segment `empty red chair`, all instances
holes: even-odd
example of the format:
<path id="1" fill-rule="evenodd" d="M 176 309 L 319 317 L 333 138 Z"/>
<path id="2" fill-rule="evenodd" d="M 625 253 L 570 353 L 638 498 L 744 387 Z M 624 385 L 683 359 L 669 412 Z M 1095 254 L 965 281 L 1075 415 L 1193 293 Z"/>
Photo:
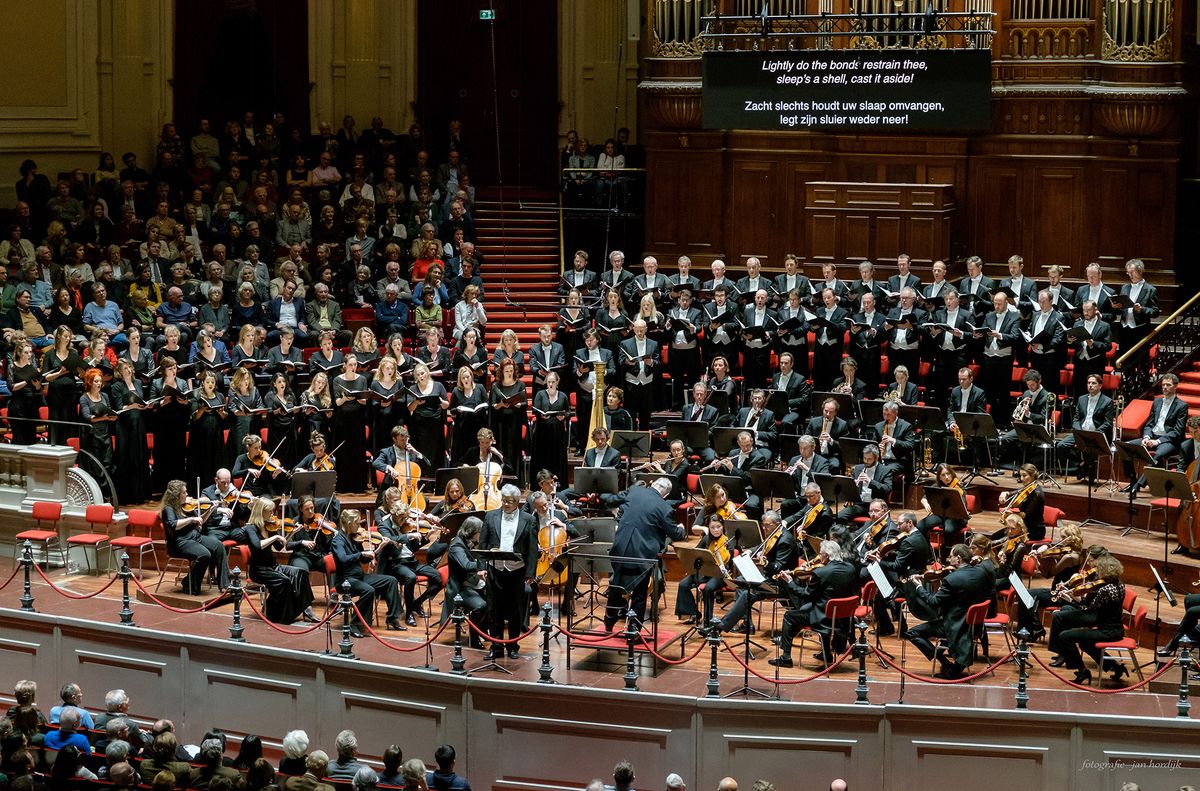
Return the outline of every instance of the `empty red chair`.
<path id="1" fill-rule="evenodd" d="M 72 546 L 78 546 L 83 548 L 89 572 L 93 572 L 93 565 L 87 549 L 91 547 L 97 558 L 95 568 L 99 568 L 98 554 L 102 546 L 106 546 L 110 539 L 109 531 L 111 526 L 114 510 L 111 504 L 94 504 L 87 506 L 85 513 L 85 519 L 91 528 L 92 532 L 73 535 L 67 538 L 68 550 Z"/>

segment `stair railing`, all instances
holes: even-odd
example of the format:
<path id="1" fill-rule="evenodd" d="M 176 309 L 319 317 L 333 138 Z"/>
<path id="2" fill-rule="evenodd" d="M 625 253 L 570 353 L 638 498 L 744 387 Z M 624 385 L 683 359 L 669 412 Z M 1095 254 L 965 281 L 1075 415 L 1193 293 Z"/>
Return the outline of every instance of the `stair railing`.
<path id="1" fill-rule="evenodd" d="M 1119 377 L 1118 389 L 1127 404 L 1133 400 L 1142 397 L 1155 388 L 1159 375 L 1174 371 L 1188 362 L 1200 352 L 1200 293 L 1197 293 L 1152 330 L 1147 336 L 1130 349 L 1122 352 L 1115 362 L 1114 369 Z"/>

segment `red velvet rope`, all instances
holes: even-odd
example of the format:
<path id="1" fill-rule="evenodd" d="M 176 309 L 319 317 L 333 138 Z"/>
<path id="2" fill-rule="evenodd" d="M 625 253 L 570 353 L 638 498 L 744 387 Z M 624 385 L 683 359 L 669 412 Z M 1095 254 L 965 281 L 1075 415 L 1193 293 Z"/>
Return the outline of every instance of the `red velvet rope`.
<path id="1" fill-rule="evenodd" d="M 528 631 L 515 638 L 505 639 L 492 636 L 481 630 L 472 622 L 468 619 L 466 622 L 470 629 L 479 636 L 488 640 L 493 643 L 504 645 L 515 644 L 535 633 L 540 628 L 540 624 L 536 625 Z"/>
<path id="2" fill-rule="evenodd" d="M 598 644 L 610 641 L 621 636 L 624 632 L 609 632 L 601 635 L 593 634 L 571 632 L 561 627 L 556 627 L 557 631 L 561 634 L 565 635 L 568 639 L 581 643 L 588 644 Z"/>
<path id="3" fill-rule="evenodd" d="M 1151 675 L 1136 684 L 1127 687 L 1111 688 L 1107 689 L 1078 684 L 1073 680 L 1059 675 L 1037 655 L 1031 652 L 1030 655 L 1038 665 L 1057 680 L 1073 688 L 1101 694 L 1112 694 L 1136 690 L 1156 680 L 1172 668 L 1179 661 L 1174 657 L 1161 668 Z"/>
<path id="4" fill-rule="evenodd" d="M 450 624 L 449 620 L 443 623 L 436 632 L 431 635 L 429 639 L 421 642 L 410 647 L 402 647 L 393 645 L 382 638 L 366 621 L 359 610 L 356 602 L 352 602 L 352 606 L 355 612 L 358 616 L 361 624 L 372 637 L 383 646 L 391 650 L 404 653 L 413 652 L 424 649 L 439 637 Z"/>
<path id="5" fill-rule="evenodd" d="M 798 678 L 775 678 L 762 675 L 750 666 L 738 655 L 736 647 L 732 646 L 726 641 L 722 639 L 722 643 L 726 650 L 742 668 L 759 679 L 768 683 L 784 685 L 799 685 L 826 676 L 845 661 L 853 653 L 853 645 L 824 669 L 810 676 Z"/>
<path id="6" fill-rule="evenodd" d="M 336 611 L 332 610 L 316 623 L 304 628 L 298 630 L 290 629 L 278 625 L 271 621 L 262 613 L 254 602 L 253 596 L 248 596 L 244 595 L 243 598 L 252 611 L 260 618 L 271 628 L 281 633 L 295 636 L 308 634 L 324 626 L 334 615 Z"/>
<path id="7" fill-rule="evenodd" d="M 58 586 L 52 581 L 47 576 L 37 564 L 33 564 L 33 567 L 41 578 L 51 589 L 67 598 L 77 600 L 83 600 L 92 598 L 104 592 L 114 584 L 118 579 L 115 575 L 101 588 L 89 594 L 76 594 Z"/>
<path id="8" fill-rule="evenodd" d="M 210 608 L 217 602 L 225 598 L 227 594 L 223 592 L 196 608 L 186 609 L 176 608 L 169 605 L 154 596 L 142 583 L 135 575 L 133 579 L 138 588 L 154 603 L 172 612 L 180 614 L 189 614 L 201 612 Z"/>
<path id="9" fill-rule="evenodd" d="M 1011 651 L 1005 656 L 990 665 L 979 672 L 956 679 L 942 679 L 916 674 L 902 667 L 879 650 L 871 646 L 871 650 L 875 653 L 881 662 L 904 675 L 915 680 L 933 684 L 946 685 L 964 683 L 972 681 L 994 671 L 998 667 L 1006 662 L 1015 655 L 1016 651 Z"/>
<path id="10" fill-rule="evenodd" d="M 642 644 L 648 652 L 658 660 L 668 665 L 680 665 L 685 664 L 695 659 L 707 646 L 706 641 L 701 641 L 696 650 L 692 655 L 685 658 L 675 659 L 670 659 L 661 655 L 647 642 L 643 633 L 639 632 L 637 636 Z"/>
<path id="11" fill-rule="evenodd" d="M 9 578 L 0 586 L 0 590 L 2 590 L 8 586 L 15 578 L 22 569 L 21 563 L 19 561 Z"/>

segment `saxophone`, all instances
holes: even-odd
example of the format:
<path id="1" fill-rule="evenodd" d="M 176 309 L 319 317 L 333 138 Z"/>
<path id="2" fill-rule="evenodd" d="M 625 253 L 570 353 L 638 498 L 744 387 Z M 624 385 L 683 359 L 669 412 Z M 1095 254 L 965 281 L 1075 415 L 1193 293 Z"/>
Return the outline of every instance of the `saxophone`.
<path id="1" fill-rule="evenodd" d="M 923 458 L 923 465 L 926 470 L 931 470 L 933 462 L 933 449 L 931 439 L 927 436 L 922 438 Z"/>

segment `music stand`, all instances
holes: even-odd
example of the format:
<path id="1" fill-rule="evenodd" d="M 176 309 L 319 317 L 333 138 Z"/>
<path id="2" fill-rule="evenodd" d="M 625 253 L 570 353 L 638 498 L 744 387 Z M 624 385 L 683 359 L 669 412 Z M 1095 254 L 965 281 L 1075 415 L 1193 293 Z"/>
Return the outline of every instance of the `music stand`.
<path id="1" fill-rule="evenodd" d="M 810 403 L 815 405 L 822 404 L 829 399 L 835 400 L 839 406 L 839 416 L 846 418 L 851 418 L 856 415 L 855 402 L 852 395 L 848 393 L 822 391 L 824 392 L 813 392 Z"/>
<path id="2" fill-rule="evenodd" d="M 700 421 L 668 420 L 665 427 L 667 444 L 677 439 L 683 442 L 687 449 L 696 450 L 709 447 L 709 427 L 707 423 Z"/>
<path id="3" fill-rule="evenodd" d="M 570 525 L 582 536 L 587 536 L 590 542 L 610 544 L 614 541 L 617 524 L 617 520 L 612 517 L 599 517 L 570 520 Z"/>
<path id="4" fill-rule="evenodd" d="M 725 520 L 725 528 L 734 546 L 740 549 L 748 549 L 761 545 L 764 539 L 760 524 L 757 520 L 739 519 Z"/>
<path id="5" fill-rule="evenodd" d="M 731 411 L 731 394 L 724 390 L 714 389 L 710 389 L 707 404 L 713 406 L 719 415 L 728 415 Z"/>
<path id="6" fill-rule="evenodd" d="M 1147 564 L 1156 580 L 1153 589 L 1155 593 L 1155 622 L 1160 623 L 1161 598 L 1165 595 L 1170 606 L 1174 607 L 1178 602 L 1153 564 Z M 1157 628 L 1154 630 L 1154 642 L 1151 661 L 1138 666 L 1143 667 L 1153 664 L 1157 669 L 1158 665 L 1159 637 L 1161 629 Z"/>
<path id="7" fill-rule="evenodd" d="M 495 563 L 502 561 L 521 561 L 521 556 L 515 552 L 508 552 L 498 549 L 476 549 L 471 551 L 472 558 L 484 562 L 486 570 L 488 581 L 484 586 L 486 608 L 489 615 L 489 624 L 495 622 L 496 614 L 494 591 L 492 581 L 496 572 Z M 495 670 L 512 676 L 513 672 L 500 665 L 490 657 L 484 664 L 465 672 L 468 677 L 474 673 Z M 494 649 L 490 654 L 494 655 Z"/>
<path id="8" fill-rule="evenodd" d="M 857 402 L 862 422 L 865 425 L 871 426 L 883 420 L 882 413 L 884 401 L 880 400 L 874 400 L 866 399 Z"/>
<path id="9" fill-rule="evenodd" d="M 765 390 L 764 393 L 767 398 L 766 403 L 766 407 L 776 415 L 781 417 L 790 411 L 788 404 L 788 395 L 786 391 L 780 390 Z"/>
<path id="10" fill-rule="evenodd" d="M 1108 436 L 1102 432 L 1094 430 L 1075 429 L 1071 432 L 1075 442 L 1075 446 L 1080 455 L 1081 463 L 1087 465 L 1087 518 L 1080 523 L 1080 528 L 1093 525 L 1105 527 L 1114 527 L 1111 524 L 1092 518 L 1092 498 L 1095 485 L 1099 459 L 1101 455 L 1108 456 L 1115 475 L 1115 461 L 1112 457 L 1113 449 L 1110 445 Z"/>
<path id="11" fill-rule="evenodd" d="M 651 432 L 645 431 L 616 430 L 611 433 L 610 444 L 615 449 L 630 460 L 635 457 L 652 458 L 651 449 Z"/>
<path id="12" fill-rule="evenodd" d="M 619 490 L 618 480 L 619 472 L 616 468 L 604 467 L 595 468 L 591 467 L 577 467 L 575 471 L 573 487 L 576 491 L 582 494 L 616 494 Z"/>
<path id="13" fill-rule="evenodd" d="M 1052 454 L 1054 446 L 1054 440 L 1045 425 L 1028 422 L 1014 422 L 1012 426 L 1020 444 L 1026 446 L 1034 446 L 1043 451 L 1043 466 L 1037 477 L 1036 481 L 1049 483 L 1061 490 L 1061 485 L 1045 470 L 1053 468 L 1054 462 Z"/>
<path id="14" fill-rule="evenodd" d="M 938 516 L 944 521 L 948 519 L 958 520 L 965 523 L 970 517 L 963 497 L 957 490 L 951 487 L 930 486 L 924 488 L 924 494 L 930 506 L 931 514 Z"/>
<path id="15" fill-rule="evenodd" d="M 965 440 L 976 439 L 983 442 L 989 458 L 989 466 L 991 454 L 990 447 L 987 443 L 989 438 L 996 438 L 998 434 L 995 422 L 989 414 L 985 413 L 954 412 L 954 421 Z M 975 448 L 970 448 L 970 467 L 960 484 L 965 488 L 973 482 L 975 478 L 982 478 L 997 486 L 997 480 L 981 472 L 976 465 L 976 457 Z"/>
<path id="16" fill-rule="evenodd" d="M 742 686 L 722 696 L 722 698 L 728 698 L 735 695 L 741 695 L 745 697 L 751 693 L 765 699 L 774 699 L 774 696 L 752 687 L 749 682 L 749 663 L 755 658 L 750 649 L 752 642 L 750 629 L 746 627 L 743 631 L 743 682 Z M 738 577 L 727 580 L 731 585 L 737 588 L 743 588 L 747 589 L 748 605 L 746 617 L 748 624 L 754 603 L 748 599 L 754 590 L 762 591 L 766 596 L 779 596 L 779 590 L 766 581 L 751 582 Z M 765 650 L 761 645 L 753 644 L 761 650 Z"/>
<path id="17" fill-rule="evenodd" d="M 841 460 L 844 466 L 852 469 L 854 465 L 863 464 L 863 450 L 870 445 L 877 445 L 877 441 L 860 439 L 845 436 L 838 439 L 838 443 L 841 451 Z"/>
<path id="18" fill-rule="evenodd" d="M 840 503 L 849 502 L 859 502 L 858 489 L 852 477 L 840 475 L 830 475 L 820 473 L 813 475 L 813 479 L 821 488 L 822 496 L 825 501 L 832 504 L 836 508 Z M 853 499 L 847 497 L 851 493 L 855 494 Z"/>
<path id="19" fill-rule="evenodd" d="M 472 510 L 467 512 L 458 512 L 446 515 L 441 518 L 441 523 L 443 530 L 445 542 L 447 543 L 454 537 L 464 521 L 469 518 L 474 517 L 481 520 L 485 517 L 485 512 Z"/>
<path id="20" fill-rule="evenodd" d="M 717 564 L 711 552 L 706 548 L 702 549 L 697 547 L 675 545 L 674 549 L 685 574 L 694 574 L 697 578 L 704 577 L 712 577 L 725 578 L 724 574 Z M 681 651 L 680 658 L 684 656 L 686 643 L 690 636 L 698 632 L 699 626 L 705 624 L 701 615 L 694 624 L 681 635 L 680 640 Z M 704 609 L 704 601 L 699 601 L 699 608 L 702 614 Z M 700 597 L 704 595 L 701 590 Z"/>
<path id="21" fill-rule="evenodd" d="M 664 499 L 674 502 L 680 502 L 684 499 L 681 490 L 681 483 L 679 478 L 675 476 L 651 472 L 640 472 L 634 474 L 634 481 L 639 482 L 649 485 L 660 478 L 665 478 L 672 483 L 672 489 Z"/>
<path id="22" fill-rule="evenodd" d="M 940 407 L 899 404 L 899 417 L 906 420 L 912 424 L 915 430 L 933 432 L 946 432 L 944 414 Z"/>
<path id="23" fill-rule="evenodd" d="M 1137 474 L 1137 464 L 1143 465 L 1139 477 L 1147 474 L 1146 470 L 1154 466 L 1154 459 L 1143 445 L 1139 443 L 1120 441 L 1115 442 L 1118 456 L 1129 463 Z M 1131 478 L 1128 495 L 1128 524 L 1122 535 L 1134 530 L 1134 522 L 1136 487 L 1137 478 Z"/>
<path id="24" fill-rule="evenodd" d="M 763 501 L 794 498 L 797 496 L 796 483 L 793 476 L 781 470 L 765 469 L 757 468 L 750 471 L 752 488 L 761 497 Z"/>
<path id="25" fill-rule="evenodd" d="M 757 432 L 741 427 L 716 427 L 712 430 L 711 443 L 712 450 L 719 457 L 726 457 L 731 449 L 737 446 L 737 436 L 743 431 L 749 431 L 755 438 L 757 445 Z"/>
<path id="26" fill-rule="evenodd" d="M 328 500 L 336 495 L 337 471 L 304 471 L 294 473 L 291 478 L 291 498 L 296 499 L 305 495 L 311 496 L 316 501 L 321 499 Z"/>
<path id="27" fill-rule="evenodd" d="M 443 493 L 449 480 L 456 479 L 461 483 L 464 492 L 475 492 L 479 489 L 480 471 L 477 466 L 465 466 L 440 468 L 435 471 L 434 485 L 436 493 Z"/>
<path id="28" fill-rule="evenodd" d="M 1163 540 L 1164 568 L 1170 574 L 1169 530 L 1168 523 L 1173 500 L 1181 507 L 1186 503 L 1194 502 L 1194 496 L 1186 474 L 1181 472 L 1153 467 L 1147 467 L 1144 471 L 1152 496 L 1166 500 L 1163 515 L 1164 536 Z M 1125 535 L 1135 528 L 1131 526 L 1121 533 Z M 1150 533 L 1147 524 L 1146 534 Z"/>
<path id="29" fill-rule="evenodd" d="M 699 482 L 701 491 L 706 494 L 709 488 L 715 484 L 721 485 L 726 491 L 730 499 L 739 502 L 745 502 L 746 490 L 744 481 L 736 476 L 704 473 L 699 476 Z"/>
<path id="30" fill-rule="evenodd" d="M 601 586 L 597 575 L 611 569 L 610 564 L 597 570 L 595 561 L 598 557 L 607 560 L 612 543 L 591 541 L 575 545 L 571 553 L 566 553 L 569 575 L 577 580 L 584 579 L 588 590 L 576 596 L 584 599 L 588 614 L 581 622 L 586 624 L 596 620 L 595 613 Z M 575 621 L 575 609 L 573 606 L 568 612 L 568 631 Z M 577 520 L 576 524 L 580 521 L 602 521 L 600 520 Z"/>
<path id="31" fill-rule="evenodd" d="M 614 564 L 618 564 L 644 567 L 648 576 L 660 562 L 660 558 L 634 558 L 613 556 L 599 550 L 602 545 L 595 545 L 595 549 L 590 551 L 588 545 L 581 545 L 567 557 L 573 571 L 578 568 L 580 574 L 589 574 L 594 579 L 603 574 L 610 574 L 609 589 L 612 587 L 611 576 L 614 571 Z M 656 646 L 657 636 L 657 621 L 655 607 L 657 598 L 648 594 L 648 603 L 651 608 L 652 635 L 651 644 Z M 567 650 L 567 665 L 569 670 L 573 641 L 568 637 Z M 574 619 L 568 618 L 568 630 L 574 632 Z M 585 623 L 596 620 L 593 610 Z M 605 603 L 605 614 L 607 617 L 607 603 Z"/>

